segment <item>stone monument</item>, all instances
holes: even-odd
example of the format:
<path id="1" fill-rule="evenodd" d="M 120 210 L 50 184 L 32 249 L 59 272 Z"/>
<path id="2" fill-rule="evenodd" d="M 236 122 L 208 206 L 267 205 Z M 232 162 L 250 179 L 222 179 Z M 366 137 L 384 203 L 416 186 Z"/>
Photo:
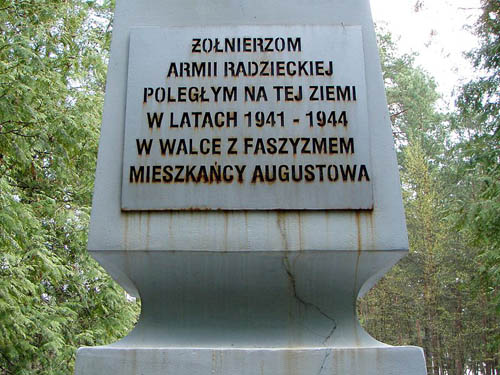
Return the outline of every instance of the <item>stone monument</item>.
<path id="1" fill-rule="evenodd" d="M 77 352 L 76 375 L 227 375 L 303 375 L 318 374 L 353 375 L 426 374 L 422 349 L 414 347 L 392 347 L 376 341 L 361 328 L 356 315 L 356 300 L 409 251 L 397 167 L 377 47 L 368 0 L 248 0 L 117 0 L 88 248 L 93 257 L 132 295 L 141 296 L 142 313 L 136 328 L 122 340 L 109 346 L 82 348 Z"/>

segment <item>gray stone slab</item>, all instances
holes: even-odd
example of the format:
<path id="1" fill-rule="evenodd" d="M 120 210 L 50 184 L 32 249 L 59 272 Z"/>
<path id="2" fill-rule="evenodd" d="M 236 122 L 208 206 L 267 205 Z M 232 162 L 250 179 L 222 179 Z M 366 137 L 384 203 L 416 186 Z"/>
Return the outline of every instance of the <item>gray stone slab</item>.
<path id="1" fill-rule="evenodd" d="M 132 29 L 130 37 L 122 189 L 122 210 L 201 209 L 205 210 L 236 209 L 373 209 L 370 139 L 362 33 L 361 26 L 308 25 L 276 26 L 245 26 L 142 28 Z"/>
<path id="2" fill-rule="evenodd" d="M 324 374 L 335 375 L 426 375 L 426 370 L 422 349 L 415 347 L 344 348 L 262 349 L 216 348 L 212 349 L 166 348 L 106 348 L 79 348 L 76 365 L 76 375 L 107 375 L 111 374 L 130 375 L 209 375 L 320 375 Z"/>
<path id="3" fill-rule="evenodd" d="M 275 348 L 300 347 L 370 347 L 383 345 L 360 327 L 355 311 L 356 297 L 370 286 L 406 253 L 402 251 L 331 251 L 235 252 L 137 251 L 131 252 L 103 251 L 93 253 L 94 257 L 106 267 L 112 276 L 121 280 L 124 286 L 134 285 L 140 293 L 142 310 L 139 322 L 127 336 L 119 342 L 120 346 L 180 347 L 271 347 Z M 126 274 L 118 274 L 126 269 Z"/>

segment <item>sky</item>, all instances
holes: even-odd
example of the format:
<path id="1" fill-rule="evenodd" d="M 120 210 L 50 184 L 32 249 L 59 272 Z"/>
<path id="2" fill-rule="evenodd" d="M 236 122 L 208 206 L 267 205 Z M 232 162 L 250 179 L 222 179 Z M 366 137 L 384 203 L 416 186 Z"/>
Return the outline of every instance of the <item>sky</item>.
<path id="1" fill-rule="evenodd" d="M 438 90 L 443 96 L 445 103 L 452 104 L 453 91 L 461 82 L 468 81 L 472 75 L 472 67 L 463 54 L 479 45 L 476 38 L 463 25 L 472 25 L 479 14 L 480 0 L 423 0 L 423 7 L 415 13 L 415 4 L 418 0 L 370 0 L 374 21 L 380 26 L 391 32 L 398 42 L 399 49 L 404 52 L 416 52 L 420 55 L 416 59 L 417 64 L 433 76 L 438 84 Z"/>

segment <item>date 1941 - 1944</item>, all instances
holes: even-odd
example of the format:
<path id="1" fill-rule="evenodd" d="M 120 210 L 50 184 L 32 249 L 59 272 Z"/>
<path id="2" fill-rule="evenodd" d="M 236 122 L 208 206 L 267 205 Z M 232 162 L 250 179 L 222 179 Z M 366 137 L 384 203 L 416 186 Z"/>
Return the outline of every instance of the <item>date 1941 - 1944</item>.
<path id="1" fill-rule="evenodd" d="M 195 111 L 193 112 L 183 112 L 179 113 L 169 112 L 166 117 L 164 112 L 147 112 L 146 115 L 149 129 L 157 128 L 161 128 L 165 121 L 167 127 L 172 129 L 183 128 L 205 128 L 209 129 L 218 128 L 236 128 L 241 123 L 238 117 L 238 112 L 234 111 L 222 112 L 207 112 Z M 260 128 L 265 127 L 284 127 L 287 123 L 284 111 L 277 112 L 250 111 L 243 113 L 243 126 Z M 307 124 L 310 127 L 324 127 L 329 126 L 334 127 L 338 125 L 348 126 L 347 114 L 346 111 L 310 111 L 305 114 Z M 301 120 L 300 117 L 292 120 L 293 125 L 299 125 Z"/>

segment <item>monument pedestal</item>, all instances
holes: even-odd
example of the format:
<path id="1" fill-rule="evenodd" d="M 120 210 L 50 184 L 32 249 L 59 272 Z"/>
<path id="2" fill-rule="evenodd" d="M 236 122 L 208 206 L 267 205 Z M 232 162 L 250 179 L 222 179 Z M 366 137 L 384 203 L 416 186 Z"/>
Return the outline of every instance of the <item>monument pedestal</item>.
<path id="1" fill-rule="evenodd" d="M 348 375 L 389 375 L 393 374 L 426 375 L 425 362 L 422 350 L 416 347 L 391 347 L 376 341 L 359 325 L 355 310 L 355 301 L 359 294 L 368 289 L 374 281 L 404 255 L 404 251 L 375 251 L 201 252 L 144 251 L 130 253 L 93 251 L 92 255 L 116 278 L 124 285 L 136 285 L 142 297 L 142 312 L 139 322 L 133 331 L 121 341 L 106 347 L 81 348 L 77 354 L 76 375 L 105 375 L 109 374 L 132 375 L 203 375 L 207 374 L 218 375 L 315 375 L 319 374 Z"/>
<path id="2" fill-rule="evenodd" d="M 134 285 L 141 297 L 142 312 L 136 327 L 124 339 L 113 345 L 122 347 L 215 348 L 262 348 L 371 347 L 383 345 L 366 333 L 359 324 L 356 314 L 356 299 L 406 253 L 402 251 L 324 251 L 200 251 L 196 252 L 178 251 L 92 252 L 93 256 L 123 285 Z"/>
<path id="3" fill-rule="evenodd" d="M 338 348 L 308 348 L 298 349 L 262 348 L 258 349 L 230 348 L 205 349 L 187 348 L 128 348 L 97 347 L 79 349 L 76 367 L 76 374 L 164 375 L 288 375 L 348 375 L 422 375 L 426 373 L 425 362 L 422 349 L 415 347 Z"/>

